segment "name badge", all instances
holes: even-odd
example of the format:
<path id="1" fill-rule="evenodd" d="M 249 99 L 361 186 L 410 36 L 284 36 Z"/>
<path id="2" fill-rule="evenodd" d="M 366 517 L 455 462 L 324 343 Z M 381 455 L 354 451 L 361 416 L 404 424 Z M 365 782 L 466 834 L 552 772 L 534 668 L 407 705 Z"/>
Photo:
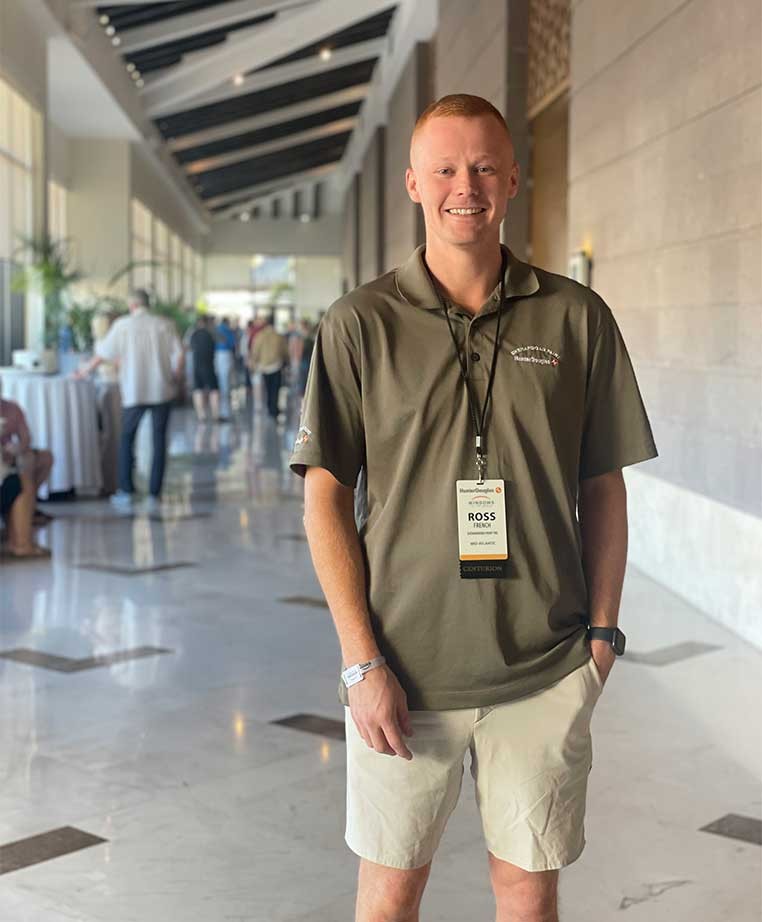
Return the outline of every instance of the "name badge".
<path id="1" fill-rule="evenodd" d="M 509 558 L 506 505 L 505 484 L 503 480 L 457 480 L 456 485 L 460 568 L 460 578 L 506 578 Z"/>

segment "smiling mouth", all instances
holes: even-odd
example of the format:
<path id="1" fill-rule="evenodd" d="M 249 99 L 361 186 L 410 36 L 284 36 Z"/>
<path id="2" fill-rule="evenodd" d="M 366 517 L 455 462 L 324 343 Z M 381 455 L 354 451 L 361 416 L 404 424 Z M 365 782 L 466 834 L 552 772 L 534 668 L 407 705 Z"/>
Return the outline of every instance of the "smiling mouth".
<path id="1" fill-rule="evenodd" d="M 453 208 L 445 209 L 447 213 L 458 216 L 470 216 L 484 213 L 487 209 L 480 207 L 473 207 L 471 208 Z"/>

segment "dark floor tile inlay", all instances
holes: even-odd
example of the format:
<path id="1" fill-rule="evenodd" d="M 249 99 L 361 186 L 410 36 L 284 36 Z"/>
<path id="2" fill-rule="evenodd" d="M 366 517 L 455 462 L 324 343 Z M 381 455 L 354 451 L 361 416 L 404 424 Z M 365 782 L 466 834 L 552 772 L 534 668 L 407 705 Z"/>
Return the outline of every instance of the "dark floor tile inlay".
<path id="1" fill-rule="evenodd" d="M 283 597 L 279 601 L 285 604 L 296 605 L 319 608 L 329 608 L 325 600 L 317 597 L 300 596 Z"/>
<path id="2" fill-rule="evenodd" d="M 698 655 L 722 649 L 722 646 L 696 642 L 684 642 L 659 649 L 648 653 L 626 652 L 625 657 L 627 661 L 655 666 L 661 666 L 670 665 Z"/>
<path id="3" fill-rule="evenodd" d="M 0 658 L 64 673 L 72 673 L 115 664 L 136 659 L 144 658 L 156 655 L 172 653 L 171 649 L 149 646 L 127 649 L 113 653 L 78 659 L 50 654 L 40 651 L 24 648 L 16 649 L 0 653 Z"/>
<path id="4" fill-rule="evenodd" d="M 51 831 L 0 846 L 0 874 L 8 873 L 106 842 L 107 840 L 72 827 L 62 827 Z"/>
<path id="5" fill-rule="evenodd" d="M 198 564 L 191 562 L 177 562 L 160 564 L 146 567 L 124 566 L 115 565 L 96 562 L 84 562 L 77 564 L 78 568 L 107 572 L 117 575 L 130 576 L 136 576 L 182 568 L 194 567 Z"/>
<path id="6" fill-rule="evenodd" d="M 311 733 L 321 736 L 343 741 L 345 740 L 345 726 L 342 721 L 309 714 L 299 714 L 271 722 L 274 724 Z"/>
<path id="7" fill-rule="evenodd" d="M 752 817 L 733 814 L 728 814 L 700 829 L 700 830 L 762 846 L 762 820 Z"/>

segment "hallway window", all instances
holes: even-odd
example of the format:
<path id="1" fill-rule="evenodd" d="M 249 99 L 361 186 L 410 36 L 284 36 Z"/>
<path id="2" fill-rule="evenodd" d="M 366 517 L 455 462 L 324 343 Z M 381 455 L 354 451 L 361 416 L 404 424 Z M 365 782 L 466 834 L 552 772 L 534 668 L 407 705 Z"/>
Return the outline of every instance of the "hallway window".
<path id="1" fill-rule="evenodd" d="M 183 270 L 182 263 L 183 247 L 182 242 L 176 234 L 171 233 L 169 240 L 169 275 L 171 279 L 171 290 L 170 295 L 172 299 L 185 298 L 183 279 Z"/>
<path id="2" fill-rule="evenodd" d="M 5 205 L 0 211 L 0 259 L 10 259 L 19 245 L 19 236 L 29 236 L 33 233 L 32 204 L 33 170 L 32 124 L 34 115 L 32 107 L 7 84 L 0 80 L 0 199 Z"/>
<path id="3" fill-rule="evenodd" d="M 155 218 L 154 223 L 154 243 L 153 258 L 157 264 L 154 268 L 154 284 L 157 297 L 165 301 L 169 296 L 169 268 L 167 264 L 169 259 L 168 249 L 169 245 L 167 226 L 161 221 Z"/>
<path id="4" fill-rule="evenodd" d="M 29 238 L 34 232 L 33 199 L 35 163 L 33 137 L 39 116 L 36 110 L 8 84 L 0 79 L 0 365 L 9 363 L 11 350 L 25 345 L 24 297 L 11 292 L 11 281 L 22 238 Z"/>

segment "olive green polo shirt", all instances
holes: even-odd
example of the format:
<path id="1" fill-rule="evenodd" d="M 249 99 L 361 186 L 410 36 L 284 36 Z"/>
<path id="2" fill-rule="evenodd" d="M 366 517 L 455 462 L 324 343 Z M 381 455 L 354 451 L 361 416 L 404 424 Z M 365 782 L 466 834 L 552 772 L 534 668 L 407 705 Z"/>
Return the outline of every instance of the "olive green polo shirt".
<path id="1" fill-rule="evenodd" d="M 460 579 L 455 481 L 475 478 L 474 432 L 465 388 L 443 309 L 424 266 L 422 246 L 399 268 L 345 295 L 328 310 L 318 330 L 291 468 L 302 476 L 309 465 L 328 469 L 343 485 L 354 486 L 363 467 L 367 491 L 367 516 L 358 533 L 366 563 L 368 607 L 377 644 L 407 694 L 409 709 L 446 709 L 487 706 L 516 699 L 551 685 L 587 661 L 588 601 L 577 512 L 578 482 L 658 455 L 626 347 L 609 308 L 595 292 L 569 279 L 529 266 L 509 254 L 496 376 L 486 431 L 487 477 L 506 480 L 510 561 L 507 579 Z M 447 306 L 479 405 L 483 405 L 493 352 L 499 288 L 473 317 L 455 303 Z M 346 691 L 340 682 L 340 699 L 347 703 Z"/>

